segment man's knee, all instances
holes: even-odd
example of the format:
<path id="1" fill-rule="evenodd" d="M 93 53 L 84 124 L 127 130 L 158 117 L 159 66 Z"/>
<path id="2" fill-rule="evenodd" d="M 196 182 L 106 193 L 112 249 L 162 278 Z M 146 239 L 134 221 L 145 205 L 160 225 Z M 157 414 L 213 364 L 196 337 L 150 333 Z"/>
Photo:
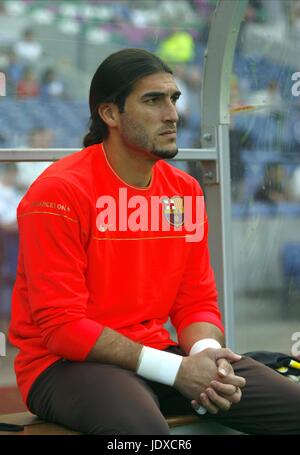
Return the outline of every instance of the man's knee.
<path id="1" fill-rule="evenodd" d="M 115 416 L 114 422 L 109 422 L 111 423 L 97 425 L 91 430 L 90 434 L 115 435 L 169 435 L 169 428 L 166 421 L 162 415 L 158 413 L 154 413 L 142 415 L 133 411 L 125 417 L 124 413 L 122 416 Z"/>

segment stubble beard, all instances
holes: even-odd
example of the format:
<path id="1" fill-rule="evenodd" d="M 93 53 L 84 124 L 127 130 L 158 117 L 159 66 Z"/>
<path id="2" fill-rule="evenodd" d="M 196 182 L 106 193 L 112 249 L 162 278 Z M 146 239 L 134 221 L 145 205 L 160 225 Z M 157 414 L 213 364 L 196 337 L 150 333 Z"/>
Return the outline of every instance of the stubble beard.
<path id="1" fill-rule="evenodd" d="M 127 117 L 122 119 L 124 119 L 122 127 L 123 133 L 123 137 L 128 145 L 137 150 L 145 151 L 148 155 L 149 154 L 156 159 L 171 159 L 175 157 L 178 152 L 178 148 L 175 142 L 174 149 L 168 149 L 158 148 L 155 143 L 151 141 L 144 127 L 134 122 Z"/>
<path id="2" fill-rule="evenodd" d="M 154 147 L 151 154 L 160 159 L 170 159 L 174 158 L 177 154 L 178 153 L 178 149 L 176 145 L 175 149 L 171 150 L 168 150 L 158 149 Z"/>

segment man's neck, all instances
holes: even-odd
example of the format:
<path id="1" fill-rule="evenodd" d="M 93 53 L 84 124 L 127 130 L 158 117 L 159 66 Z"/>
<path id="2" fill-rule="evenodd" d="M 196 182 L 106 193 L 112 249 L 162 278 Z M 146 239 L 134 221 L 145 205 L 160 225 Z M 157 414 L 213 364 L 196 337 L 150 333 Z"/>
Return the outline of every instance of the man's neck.
<path id="1" fill-rule="evenodd" d="M 104 140 L 103 146 L 106 157 L 110 165 L 114 171 L 119 177 L 121 179 L 129 185 L 144 188 L 148 187 L 150 184 L 152 176 L 152 169 L 155 162 L 141 153 L 127 150 L 124 146 L 119 144 L 112 140 Z"/>

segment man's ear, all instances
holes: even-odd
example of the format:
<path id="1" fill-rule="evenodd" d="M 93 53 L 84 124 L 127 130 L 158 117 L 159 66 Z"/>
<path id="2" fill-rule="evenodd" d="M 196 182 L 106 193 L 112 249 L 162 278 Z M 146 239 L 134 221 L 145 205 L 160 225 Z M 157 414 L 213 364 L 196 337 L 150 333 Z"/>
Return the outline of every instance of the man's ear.
<path id="1" fill-rule="evenodd" d="M 99 114 L 102 119 L 107 125 L 111 127 L 115 127 L 117 124 L 117 117 L 118 119 L 117 112 L 117 106 L 111 103 L 104 103 L 99 106 L 98 111 Z"/>

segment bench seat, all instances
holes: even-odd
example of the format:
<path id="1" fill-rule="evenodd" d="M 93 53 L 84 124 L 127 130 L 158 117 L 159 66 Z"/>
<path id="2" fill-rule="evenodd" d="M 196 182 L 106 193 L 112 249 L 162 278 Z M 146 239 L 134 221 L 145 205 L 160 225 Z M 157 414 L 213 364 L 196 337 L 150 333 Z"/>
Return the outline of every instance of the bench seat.
<path id="1" fill-rule="evenodd" d="M 10 414 L 4 415 L 0 415 L 0 422 L 24 426 L 24 430 L 15 432 L 9 431 L 0 431 L 0 435 L 17 435 L 21 436 L 28 435 L 78 435 L 80 433 L 57 424 L 44 422 L 34 415 L 29 412 L 24 412 L 20 413 Z M 173 416 L 166 419 L 170 428 L 172 428 L 193 424 L 199 422 L 199 418 L 195 415 L 185 415 L 183 416 Z"/>

